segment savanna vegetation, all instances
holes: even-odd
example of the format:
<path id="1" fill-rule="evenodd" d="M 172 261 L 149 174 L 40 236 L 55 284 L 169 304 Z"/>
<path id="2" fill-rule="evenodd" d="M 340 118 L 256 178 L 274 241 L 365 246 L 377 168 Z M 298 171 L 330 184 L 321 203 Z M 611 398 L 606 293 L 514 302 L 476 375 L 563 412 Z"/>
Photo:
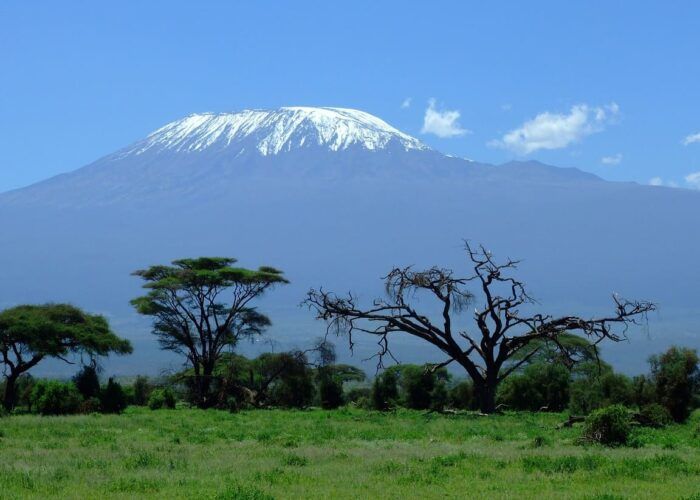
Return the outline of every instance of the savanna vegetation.
<path id="1" fill-rule="evenodd" d="M 517 261 L 498 262 L 485 249 L 466 246 L 473 273 L 459 277 L 452 270 L 396 268 L 385 277 L 387 296 L 363 307 L 354 295 L 338 296 L 322 289 L 309 291 L 305 303 L 328 327 L 326 336 L 290 352 L 264 352 L 251 359 L 237 352 L 241 341 L 261 336 L 272 321 L 255 306 L 258 298 L 288 281 L 280 270 L 265 266 L 252 270 L 235 266 L 235 259 L 207 257 L 181 260 L 135 272 L 143 281 L 145 294 L 131 301 L 137 312 L 152 318 L 152 331 L 162 348 L 182 355 L 182 370 L 158 377 L 111 378 L 100 369 L 102 356 L 131 353 L 132 346 L 113 332 L 105 318 L 66 304 L 26 305 L 0 311 L 0 345 L 3 405 L 0 415 L 0 497 L 111 497 L 264 498 L 482 497 L 699 498 L 700 484 L 700 375 L 696 350 L 675 346 L 649 359 L 649 372 L 632 377 L 619 373 L 601 357 L 599 344 L 623 340 L 628 327 L 642 321 L 655 304 L 613 297 L 613 313 L 590 319 L 542 314 L 514 273 Z M 377 372 L 368 374 L 354 366 L 337 362 L 335 335 L 352 349 L 358 334 L 378 339 Z M 441 363 L 401 364 L 392 356 L 391 343 L 398 334 L 417 337 L 447 356 Z M 35 379 L 31 370 L 47 357 L 76 365 L 73 378 L 62 380 Z"/>

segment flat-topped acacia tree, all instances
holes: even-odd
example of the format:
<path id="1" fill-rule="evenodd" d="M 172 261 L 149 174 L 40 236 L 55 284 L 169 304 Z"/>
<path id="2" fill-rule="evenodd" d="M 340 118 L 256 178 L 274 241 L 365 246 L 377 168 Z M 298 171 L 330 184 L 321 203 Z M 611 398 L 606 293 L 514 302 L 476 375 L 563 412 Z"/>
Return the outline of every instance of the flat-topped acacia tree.
<path id="1" fill-rule="evenodd" d="M 531 312 L 534 302 L 526 291 L 523 283 L 510 275 L 519 262 L 510 260 L 498 264 L 484 247 L 474 249 L 467 242 L 465 249 L 474 272 L 470 275 L 458 278 L 451 270 L 435 267 L 422 271 L 415 271 L 410 268 L 395 268 L 384 278 L 388 298 L 376 299 L 370 307 L 361 307 L 355 295 L 340 296 L 321 290 L 309 290 L 305 303 L 317 313 L 317 318 L 328 322 L 328 332 L 347 335 L 352 350 L 354 332 L 361 332 L 377 337 L 379 348 L 378 356 L 380 368 L 385 355 L 393 358 L 389 342 L 395 335 L 402 334 L 416 337 L 434 346 L 445 354 L 447 360 L 432 367 L 436 369 L 454 363 L 461 365 L 473 382 L 480 409 L 484 413 L 494 413 L 497 387 L 507 377 L 539 353 L 543 346 L 555 346 L 568 360 L 575 354 L 561 338 L 569 332 L 579 332 L 587 336 L 595 346 L 602 340 L 621 341 L 628 325 L 636 322 L 655 307 L 653 303 L 625 300 L 613 295 L 615 310 L 609 316 L 587 319 L 576 316 L 557 317 Z M 475 329 L 458 329 L 455 325 L 456 316 L 466 311 L 468 305 L 475 301 L 470 285 L 483 297 L 483 305 L 474 309 Z M 427 297 L 434 300 L 437 307 L 418 311 L 415 299 Z M 620 326 L 622 331 L 616 333 L 615 326 Z"/>
<path id="2" fill-rule="evenodd" d="M 0 312 L 0 361 L 4 365 L 5 383 L 5 391 L 3 397 L 3 407 L 9 411 L 14 408 L 16 401 L 16 385 L 18 377 L 28 371 L 46 358 L 55 358 L 67 361 L 69 356 L 86 355 L 93 359 L 97 356 L 104 356 L 111 353 L 128 354 L 133 350 L 129 341 L 119 337 L 112 332 L 107 321 L 103 316 L 89 314 L 70 304 L 46 304 L 44 305 L 21 305 Z"/>
<path id="3" fill-rule="evenodd" d="M 201 257 L 173 261 L 171 266 L 157 265 L 132 273 L 145 281 L 144 287 L 148 293 L 131 301 L 138 313 L 154 317 L 153 332 L 157 337 L 162 348 L 184 355 L 193 373 L 192 385 L 194 400 L 199 407 L 206 408 L 215 404 L 216 399 L 212 393 L 212 378 L 216 364 L 225 350 L 232 350 L 241 339 L 260 335 L 270 323 L 270 319 L 251 306 L 252 301 L 276 285 L 288 283 L 281 271 L 271 267 L 261 267 L 255 271 L 234 266 L 236 259 L 223 257 Z"/>

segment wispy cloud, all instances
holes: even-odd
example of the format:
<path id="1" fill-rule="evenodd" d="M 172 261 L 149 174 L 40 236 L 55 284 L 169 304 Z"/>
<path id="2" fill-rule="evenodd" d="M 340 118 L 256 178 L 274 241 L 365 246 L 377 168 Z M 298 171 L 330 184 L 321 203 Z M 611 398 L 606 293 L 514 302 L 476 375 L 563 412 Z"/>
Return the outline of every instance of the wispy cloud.
<path id="1" fill-rule="evenodd" d="M 700 189 L 700 171 L 689 174 L 685 178 L 685 180 L 687 184 L 691 187 L 695 189 Z"/>
<path id="2" fill-rule="evenodd" d="M 653 177 L 653 178 L 649 180 L 648 184 L 652 186 L 662 186 L 674 188 L 678 188 L 680 186 L 677 182 L 669 180 L 664 180 L 663 178 L 659 177 Z"/>
<path id="3" fill-rule="evenodd" d="M 449 138 L 464 135 L 472 132 L 467 129 L 462 128 L 459 122 L 460 112 L 456 110 L 446 110 L 440 111 L 436 109 L 436 103 L 435 99 L 430 99 L 425 112 L 424 123 L 421 132 L 425 134 L 433 134 L 442 138 Z"/>
<path id="4" fill-rule="evenodd" d="M 686 146 L 691 144 L 694 143 L 700 142 L 700 132 L 692 134 L 691 134 L 685 137 L 682 142 Z"/>
<path id="5" fill-rule="evenodd" d="M 544 112 L 507 133 L 500 139 L 491 141 L 489 145 L 506 149 L 522 155 L 545 149 L 551 150 L 565 148 L 589 135 L 602 131 L 606 125 L 614 121 L 619 113 L 619 107 L 615 102 L 608 105 L 593 107 L 586 104 L 573 105 L 569 113 L 558 113 Z"/>
<path id="6" fill-rule="evenodd" d="M 412 103 L 412 98 L 410 97 L 406 97 L 401 104 L 400 108 L 405 109 L 410 108 L 410 107 Z"/>
<path id="7" fill-rule="evenodd" d="M 623 156 L 621 153 L 617 153 L 617 154 L 601 158 L 601 163 L 605 165 L 609 165 L 612 166 L 620 164 L 622 162 Z"/>
<path id="8" fill-rule="evenodd" d="M 512 109 L 512 105 L 508 103 L 505 103 L 500 106 L 501 111 L 502 111 L 506 112 L 511 110 Z"/>

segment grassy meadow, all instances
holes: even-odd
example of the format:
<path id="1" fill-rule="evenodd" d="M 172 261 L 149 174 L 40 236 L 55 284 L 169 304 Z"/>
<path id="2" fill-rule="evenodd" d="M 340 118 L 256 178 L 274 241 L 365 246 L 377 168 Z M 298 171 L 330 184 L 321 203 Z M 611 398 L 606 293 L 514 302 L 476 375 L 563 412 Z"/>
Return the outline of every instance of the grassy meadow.
<path id="1" fill-rule="evenodd" d="M 152 411 L 131 406 L 124 414 L 53 417 L 17 415 L 0 419 L 0 498 L 132 498 L 136 497 L 241 499 L 302 498 L 541 498 L 700 498 L 700 414 L 693 415 L 688 423 L 657 430 L 636 428 L 632 447 L 616 448 L 577 445 L 580 428 L 555 429 L 566 415 L 517 413 L 485 417 L 473 414 L 443 415 L 405 410 L 386 414 L 355 409 L 328 411 L 257 410 L 234 413 L 185 409 Z"/>

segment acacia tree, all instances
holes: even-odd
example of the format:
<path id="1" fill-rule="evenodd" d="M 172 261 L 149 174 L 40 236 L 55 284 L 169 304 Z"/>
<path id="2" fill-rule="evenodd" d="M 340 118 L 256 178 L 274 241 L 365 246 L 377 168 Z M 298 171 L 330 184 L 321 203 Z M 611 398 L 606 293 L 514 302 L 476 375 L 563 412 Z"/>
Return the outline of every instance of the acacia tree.
<path id="1" fill-rule="evenodd" d="M 132 273 L 144 279 L 148 293 L 131 301 L 138 313 L 154 317 L 153 332 L 157 337 L 162 348 L 184 355 L 193 372 L 192 386 L 195 404 L 203 408 L 215 405 L 216 399 L 212 393 L 212 377 L 217 361 L 226 349 L 232 350 L 241 339 L 260 335 L 270 323 L 270 319 L 251 306 L 251 302 L 275 285 L 288 283 L 282 272 L 271 267 L 260 267 L 257 271 L 233 266 L 237 259 L 214 257 L 176 260 L 169 266 L 158 265 Z"/>
<path id="2" fill-rule="evenodd" d="M 539 353 L 543 345 L 555 345 L 571 363 L 575 355 L 559 338 L 567 332 L 579 332 L 589 337 L 594 346 L 604 340 L 619 341 L 623 339 L 628 325 L 636 323 L 656 307 L 652 303 L 625 300 L 613 295 L 615 310 L 611 315 L 590 319 L 573 316 L 555 317 L 539 313 L 521 313 L 520 309 L 531 309 L 534 302 L 527 292 L 523 283 L 509 274 L 517 268 L 518 261 L 509 260 L 498 264 L 484 247 L 473 248 L 467 242 L 465 249 L 474 273 L 465 277 L 458 277 L 451 270 L 435 267 L 422 271 L 415 271 L 410 268 L 394 268 L 384 279 L 388 298 L 375 300 L 370 307 L 361 308 L 355 295 L 339 296 L 321 289 L 309 291 L 305 302 L 328 326 L 328 333 L 346 334 L 352 350 L 356 331 L 377 337 L 379 349 L 377 355 L 380 368 L 386 355 L 395 360 L 388 341 L 397 334 L 411 335 L 435 346 L 447 356 L 446 361 L 431 366 L 434 371 L 453 362 L 462 366 L 473 382 L 476 398 L 483 413 L 494 413 L 496 392 L 498 384 Z M 473 284 L 483 298 L 483 305 L 474 309 L 475 329 L 461 329 L 454 326 L 455 320 L 475 298 L 469 288 Z M 420 313 L 412 302 L 417 294 L 430 296 L 438 304 L 434 314 L 429 310 Z M 621 331 L 615 331 L 615 326 L 621 326 Z"/>
<path id="3" fill-rule="evenodd" d="M 110 353 L 127 354 L 133 350 L 129 341 L 118 337 L 111 330 L 104 316 L 88 314 L 76 307 L 66 304 L 47 304 L 45 305 L 24 305 L 11 308 L 0 312 L 0 356 L 4 367 L 5 389 L 3 400 L 3 407 L 9 411 L 14 408 L 17 396 L 16 386 L 18 378 L 46 358 L 57 358 L 70 363 L 69 355 L 104 356 Z"/>

